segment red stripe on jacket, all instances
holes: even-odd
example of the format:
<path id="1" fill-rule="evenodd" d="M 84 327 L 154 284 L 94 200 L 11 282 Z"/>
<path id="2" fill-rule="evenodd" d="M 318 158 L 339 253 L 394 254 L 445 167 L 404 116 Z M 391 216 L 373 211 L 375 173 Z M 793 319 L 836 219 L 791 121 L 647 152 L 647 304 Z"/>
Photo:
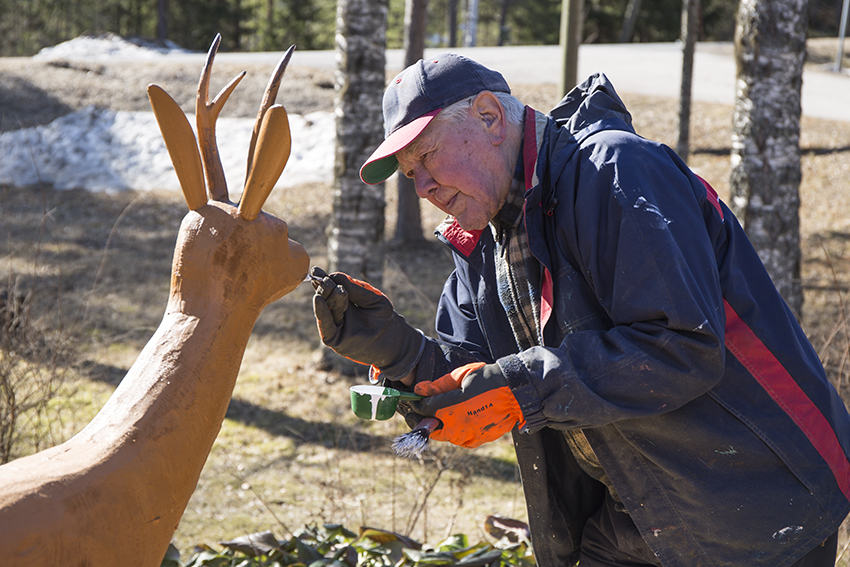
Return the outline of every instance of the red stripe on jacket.
<path id="1" fill-rule="evenodd" d="M 720 215 L 721 219 L 725 218 L 724 217 L 720 202 L 719 196 L 712 186 L 705 180 L 697 175 L 697 177 L 701 183 L 702 183 L 706 190 L 706 197 Z"/>
<path id="2" fill-rule="evenodd" d="M 776 358 L 728 303 L 724 300 L 726 319 L 725 343 L 727 348 L 748 370 L 771 397 L 796 423 L 829 466 L 841 491 L 850 501 L 850 464 L 832 428 L 824 415 L 803 391 L 792 377 Z"/>

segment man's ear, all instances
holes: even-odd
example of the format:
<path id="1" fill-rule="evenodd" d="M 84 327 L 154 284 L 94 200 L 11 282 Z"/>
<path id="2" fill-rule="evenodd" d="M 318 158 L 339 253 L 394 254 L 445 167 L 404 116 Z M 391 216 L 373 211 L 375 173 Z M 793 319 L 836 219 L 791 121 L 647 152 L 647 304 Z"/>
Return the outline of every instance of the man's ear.
<path id="1" fill-rule="evenodd" d="M 472 109 L 475 119 L 482 121 L 484 128 L 494 145 L 499 145 L 506 139 L 507 133 L 507 120 L 505 110 L 501 102 L 494 93 L 487 91 L 483 91 L 477 95 L 472 104 Z"/>

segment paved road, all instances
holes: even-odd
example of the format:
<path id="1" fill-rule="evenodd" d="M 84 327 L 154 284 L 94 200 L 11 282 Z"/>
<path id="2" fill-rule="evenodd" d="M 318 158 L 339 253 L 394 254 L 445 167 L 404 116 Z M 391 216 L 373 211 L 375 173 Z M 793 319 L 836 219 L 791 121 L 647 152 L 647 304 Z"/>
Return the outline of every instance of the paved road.
<path id="1" fill-rule="evenodd" d="M 681 70 L 681 46 L 676 43 L 636 44 L 597 44 L 581 45 L 579 52 L 579 74 L 581 78 L 595 72 L 605 72 L 619 92 L 664 96 L 678 98 Z M 558 46 L 518 46 L 514 47 L 494 47 L 460 48 L 456 51 L 467 55 L 488 66 L 501 71 L 510 83 L 559 83 L 559 76 L 557 70 L 560 63 L 560 51 Z M 728 43 L 698 43 L 695 56 L 692 95 L 696 100 L 733 105 L 735 96 L 735 67 L 732 44 Z M 804 74 L 802 100 L 803 114 L 807 116 L 846 121 L 850 121 L 850 74 L 838 74 L 825 70 L 807 68 Z M 334 51 L 297 51 L 293 58 L 293 65 L 334 69 Z M 266 57 L 272 64 L 280 58 L 280 53 L 250 54 L 222 53 L 217 57 L 237 60 L 242 57 L 249 57 L 255 61 Z M 398 71 L 402 69 L 403 53 L 399 50 L 388 50 L 387 64 L 389 71 Z M 437 54 L 446 49 L 428 49 L 425 56 Z"/>

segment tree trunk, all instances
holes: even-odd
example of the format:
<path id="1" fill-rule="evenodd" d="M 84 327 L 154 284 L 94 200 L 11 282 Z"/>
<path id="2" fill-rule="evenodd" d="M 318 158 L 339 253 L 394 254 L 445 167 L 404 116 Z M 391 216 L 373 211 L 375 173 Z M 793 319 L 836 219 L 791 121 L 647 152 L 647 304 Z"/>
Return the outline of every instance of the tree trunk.
<path id="1" fill-rule="evenodd" d="M 465 23 L 464 43 L 464 47 L 475 47 L 477 44 L 478 9 L 479 0 L 467 0 L 467 11 Z"/>
<path id="2" fill-rule="evenodd" d="M 740 0 L 735 39 L 737 69 L 737 90 L 733 123 L 731 184 L 732 196 L 732 209 L 739 218 L 777 288 L 795 314 L 800 317 L 803 300 L 800 278 L 799 187 L 801 176 L 799 140 L 801 108 L 801 90 L 807 23 L 807 0 Z"/>
<path id="3" fill-rule="evenodd" d="M 243 16 L 242 11 L 242 0 L 234 0 L 233 13 L 233 47 L 235 51 L 240 51 L 242 47 L 242 20 Z"/>
<path id="4" fill-rule="evenodd" d="M 157 21 L 157 39 L 161 42 L 168 40 L 168 19 L 167 15 L 168 11 L 168 4 L 167 0 L 158 0 Z"/>
<path id="5" fill-rule="evenodd" d="M 680 158 L 687 163 L 689 152 L 689 136 L 691 105 L 691 91 L 692 83 L 694 54 L 698 25 L 699 0 L 683 0 L 681 29 L 683 49 L 683 57 L 679 107 L 679 132 L 676 151 Z"/>
<path id="6" fill-rule="evenodd" d="M 632 41 L 636 21 L 640 8 L 641 0 L 629 0 L 625 10 L 623 25 L 619 41 L 621 43 L 627 43 Z"/>
<path id="7" fill-rule="evenodd" d="M 405 67 L 413 64 L 423 57 L 427 28 L 427 16 L 428 0 L 406 0 L 405 7 L 405 32 L 404 37 L 405 59 Z"/>
<path id="8" fill-rule="evenodd" d="M 457 20 L 458 0 L 448 0 L 447 15 L 448 41 L 448 47 L 452 48 L 457 47 Z"/>
<path id="9" fill-rule="evenodd" d="M 412 244 L 424 241 L 421 218 L 420 200 L 415 191 L 414 181 L 399 173 L 398 178 L 398 196 L 397 219 L 394 240 L 395 244 Z M 405 11 L 405 67 L 412 65 L 423 58 L 426 32 L 427 28 L 427 14 L 428 0 L 407 0 Z"/>
<path id="10" fill-rule="evenodd" d="M 275 15 L 275 0 L 267 0 L 266 3 L 265 33 L 262 43 L 266 51 L 274 51 L 280 48 L 279 47 L 277 37 L 277 31 L 278 27 Z"/>
<path id="11" fill-rule="evenodd" d="M 378 287 L 382 284 L 383 261 L 384 211 L 385 205 L 384 184 L 366 185 L 359 179 L 359 168 L 383 140 L 382 96 L 385 85 L 385 51 L 388 5 L 387 0 L 337 0 L 336 56 L 338 63 L 336 77 L 336 150 L 333 195 L 333 217 L 331 222 L 328 249 L 329 269 L 343 271 L 354 277 L 367 280 Z"/>
<path id="12" fill-rule="evenodd" d="M 839 26 L 838 47 L 833 72 L 840 73 L 842 69 L 843 56 L 844 50 L 844 42 L 846 34 L 847 18 L 848 11 L 850 11 L 850 0 L 843 0 L 842 9 Z"/>
<path id="13" fill-rule="evenodd" d="M 500 20 L 499 31 L 498 46 L 503 46 L 511 43 L 510 40 L 510 29 L 507 23 L 507 18 L 510 4 L 510 0 L 501 0 L 500 7 Z"/>
<path id="14" fill-rule="evenodd" d="M 565 94 L 578 84 L 578 52 L 582 39 L 582 20 L 583 0 L 562 0 L 560 36 L 560 41 L 562 56 L 562 73 L 560 83 L 560 93 Z"/>

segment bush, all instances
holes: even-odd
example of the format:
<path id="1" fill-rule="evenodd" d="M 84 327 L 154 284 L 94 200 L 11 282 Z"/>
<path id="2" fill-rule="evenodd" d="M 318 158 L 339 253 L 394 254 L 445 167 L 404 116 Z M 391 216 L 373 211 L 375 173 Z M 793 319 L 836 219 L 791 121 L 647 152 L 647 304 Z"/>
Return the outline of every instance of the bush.
<path id="1" fill-rule="evenodd" d="M 0 464 L 6 463 L 19 456 L 40 450 L 53 444 L 51 423 L 57 419 L 50 403 L 66 382 L 69 374 L 69 363 L 73 356 L 74 350 L 68 337 L 61 331 L 33 319 L 30 314 L 32 288 L 16 284 L 0 290 Z"/>
<path id="2" fill-rule="evenodd" d="M 359 535 L 339 525 L 311 526 L 299 531 L 289 540 L 278 540 L 270 530 L 221 543 L 225 550 L 219 551 L 205 545 L 199 546 L 185 564 L 181 563 L 177 549 L 171 545 L 161 567 L 282 567 L 286 566 L 333 567 L 410 567 L 439 566 L 478 567 L 482 566 L 531 567 L 535 565 L 524 524 L 510 520 L 503 520 L 490 516 L 487 522 L 488 532 L 499 540 L 494 544 L 484 542 L 471 545 L 466 535 L 454 535 L 433 547 L 424 546 L 418 542 L 396 533 L 372 528 L 361 528 Z"/>

